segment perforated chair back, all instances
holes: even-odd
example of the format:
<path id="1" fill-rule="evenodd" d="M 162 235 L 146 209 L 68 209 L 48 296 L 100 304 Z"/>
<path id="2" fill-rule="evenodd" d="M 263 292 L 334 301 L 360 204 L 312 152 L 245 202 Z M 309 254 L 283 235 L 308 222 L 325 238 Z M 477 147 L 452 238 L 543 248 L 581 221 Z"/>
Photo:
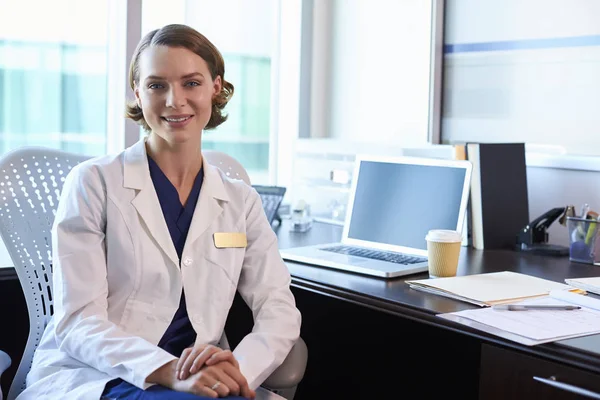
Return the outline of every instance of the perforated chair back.
<path id="1" fill-rule="evenodd" d="M 221 170 L 230 178 L 235 179 L 242 180 L 249 185 L 251 184 L 249 176 L 246 170 L 239 161 L 238 161 L 233 157 L 225 153 L 215 150 L 204 150 L 202 153 L 208 163 L 219 168 Z"/>
<path id="2" fill-rule="evenodd" d="M 12 400 L 24 390 L 26 376 L 31 367 L 34 352 L 53 313 L 52 278 L 52 259 L 51 230 L 65 177 L 74 166 L 89 157 L 41 147 L 22 147 L 0 157 L 0 235 L 10 255 L 24 293 L 29 315 L 30 329 L 26 347 L 9 392 L 7 399 Z"/>

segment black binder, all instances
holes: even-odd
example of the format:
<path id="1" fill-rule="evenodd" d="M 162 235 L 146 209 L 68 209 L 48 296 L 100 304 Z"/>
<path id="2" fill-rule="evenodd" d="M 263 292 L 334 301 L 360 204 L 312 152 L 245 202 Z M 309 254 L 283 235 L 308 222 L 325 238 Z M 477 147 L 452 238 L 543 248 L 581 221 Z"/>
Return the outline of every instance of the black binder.
<path id="1" fill-rule="evenodd" d="M 473 166 L 471 185 L 471 212 L 470 216 L 473 248 L 481 249 L 514 249 L 518 232 L 529 222 L 526 163 L 524 143 L 467 143 L 467 159 L 472 162 Z"/>

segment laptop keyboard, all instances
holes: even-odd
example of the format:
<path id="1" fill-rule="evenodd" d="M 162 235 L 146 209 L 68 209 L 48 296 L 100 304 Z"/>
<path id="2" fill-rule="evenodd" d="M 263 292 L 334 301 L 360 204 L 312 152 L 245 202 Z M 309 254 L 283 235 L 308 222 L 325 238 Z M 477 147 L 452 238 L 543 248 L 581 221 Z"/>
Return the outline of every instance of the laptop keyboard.
<path id="1" fill-rule="evenodd" d="M 426 258 L 418 257 L 385 251 L 367 249 L 358 247 L 340 245 L 338 246 L 334 246 L 321 248 L 321 250 L 329 251 L 341 254 L 361 257 L 406 265 L 419 263 L 427 261 Z"/>

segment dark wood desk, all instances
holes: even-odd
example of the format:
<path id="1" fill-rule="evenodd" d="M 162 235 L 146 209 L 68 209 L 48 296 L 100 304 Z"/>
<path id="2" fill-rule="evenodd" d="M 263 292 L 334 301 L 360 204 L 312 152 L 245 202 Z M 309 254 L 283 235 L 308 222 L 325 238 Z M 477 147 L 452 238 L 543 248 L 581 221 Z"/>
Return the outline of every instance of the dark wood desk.
<path id="1" fill-rule="evenodd" d="M 303 336 L 309 348 L 309 367 L 298 394 L 302 398 L 314 398 L 315 389 L 327 395 L 340 394 L 349 398 L 376 397 L 433 398 L 452 395 L 459 398 L 504 399 L 536 398 L 551 399 L 583 398 L 532 379 L 534 376 L 556 380 L 600 393 L 600 334 L 530 347 L 522 345 L 440 318 L 435 314 L 478 308 L 470 304 L 410 289 L 404 280 L 427 278 L 426 273 L 388 280 L 288 262 L 298 306 L 303 314 Z M 480 251 L 462 248 L 458 275 L 465 275 L 509 270 L 561 282 L 570 277 L 600 276 L 599 267 L 568 262 L 568 258 L 553 258 L 507 251 Z M 285 222 L 278 232 L 280 248 L 337 241 L 341 235 L 341 227 L 316 223 L 309 234 L 290 233 Z"/>

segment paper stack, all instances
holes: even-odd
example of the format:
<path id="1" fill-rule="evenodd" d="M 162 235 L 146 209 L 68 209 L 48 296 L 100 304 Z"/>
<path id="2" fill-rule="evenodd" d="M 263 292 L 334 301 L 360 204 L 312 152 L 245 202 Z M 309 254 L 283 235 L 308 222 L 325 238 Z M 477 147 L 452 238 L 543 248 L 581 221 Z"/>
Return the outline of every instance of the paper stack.
<path id="1" fill-rule="evenodd" d="M 516 304 L 579 305 L 582 309 L 567 311 L 563 310 L 507 311 L 499 311 L 492 308 L 477 309 L 445 314 L 441 314 L 437 316 L 507 339 L 527 345 L 532 345 L 600 333 L 600 300 L 565 290 L 554 290 L 546 297 L 529 299 Z"/>

